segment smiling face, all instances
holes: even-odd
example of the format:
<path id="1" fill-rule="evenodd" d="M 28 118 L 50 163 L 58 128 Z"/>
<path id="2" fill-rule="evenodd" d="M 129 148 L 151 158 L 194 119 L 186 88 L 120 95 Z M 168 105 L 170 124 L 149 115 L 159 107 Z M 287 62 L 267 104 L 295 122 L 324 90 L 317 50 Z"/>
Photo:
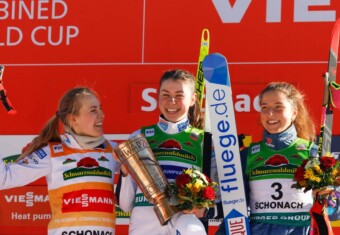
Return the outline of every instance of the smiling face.
<path id="1" fill-rule="evenodd" d="M 103 136 L 103 127 L 104 113 L 98 99 L 95 95 L 87 94 L 79 97 L 80 107 L 79 111 L 75 114 L 69 114 L 69 124 L 75 133 L 78 135 L 97 137 Z"/>
<path id="2" fill-rule="evenodd" d="M 159 100 L 158 105 L 161 112 L 167 120 L 172 121 L 170 122 L 175 122 L 179 121 L 188 116 L 189 108 L 195 104 L 196 94 L 192 92 L 189 81 L 168 79 L 163 81 L 160 87 L 159 96 Z"/>
<path id="3" fill-rule="evenodd" d="M 287 129 L 291 125 L 297 114 L 297 110 L 287 98 L 286 94 L 281 91 L 277 90 L 273 90 L 264 93 L 260 102 L 261 109 L 260 114 L 261 123 L 266 130 L 271 134 L 275 134 L 280 133 Z"/>

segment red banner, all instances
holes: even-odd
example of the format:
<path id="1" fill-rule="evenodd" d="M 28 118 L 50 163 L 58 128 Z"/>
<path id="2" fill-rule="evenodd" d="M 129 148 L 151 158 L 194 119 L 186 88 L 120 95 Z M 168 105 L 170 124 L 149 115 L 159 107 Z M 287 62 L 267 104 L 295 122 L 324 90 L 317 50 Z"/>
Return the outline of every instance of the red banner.
<path id="1" fill-rule="evenodd" d="M 185 69 L 195 74 L 197 70 L 197 64 L 202 30 L 206 28 L 210 33 L 210 52 L 218 52 L 226 56 L 229 64 L 238 131 L 257 140 L 261 138 L 262 130 L 259 122 L 257 94 L 270 81 L 285 81 L 293 83 L 305 93 L 311 116 L 319 126 L 321 119 L 321 108 L 323 88 L 322 74 L 326 71 L 332 28 L 340 10 L 340 1 L 321 0 L 317 1 L 302 0 L 298 1 L 204 0 L 147 0 L 102 0 L 98 1 L 86 0 L 24 0 L 18 1 L 0 0 L 0 63 L 6 67 L 3 77 L 8 96 L 18 113 L 14 116 L 8 115 L 4 109 L 0 109 L 0 152 L 4 157 L 20 153 L 27 140 L 25 136 L 37 134 L 48 119 L 55 114 L 59 99 L 65 91 L 75 86 L 85 85 L 93 88 L 99 93 L 106 116 L 104 125 L 105 133 L 117 135 L 127 135 L 143 126 L 155 123 L 158 117 L 157 94 L 159 78 L 165 70 L 177 68 Z M 46 223 L 47 219 L 38 217 L 33 221 L 34 215 L 47 215 L 48 204 L 44 201 L 44 209 L 36 202 L 33 210 L 25 204 L 28 197 L 41 194 L 42 186 L 32 189 L 28 186 L 7 191 L 0 191 L 0 205 L 11 205 L 8 207 L 0 206 L 0 235 L 5 227 L 25 228 L 20 234 L 29 234 L 33 229 Z M 334 113 L 333 135 L 340 135 L 338 111 Z M 13 139 L 12 145 L 2 140 L 11 136 L 23 136 L 23 140 Z M 16 209 L 19 204 L 24 210 Z"/>

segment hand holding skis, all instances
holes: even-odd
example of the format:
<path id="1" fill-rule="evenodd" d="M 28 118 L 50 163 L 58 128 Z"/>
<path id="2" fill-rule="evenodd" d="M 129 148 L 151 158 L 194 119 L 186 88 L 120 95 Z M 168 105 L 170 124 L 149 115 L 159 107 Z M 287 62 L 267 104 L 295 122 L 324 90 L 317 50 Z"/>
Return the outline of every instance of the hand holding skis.
<path id="1" fill-rule="evenodd" d="M 4 66 L 0 65 L 0 98 L 5 108 L 8 113 L 9 114 L 13 115 L 17 113 L 17 112 L 13 107 L 10 102 L 6 94 L 6 91 L 3 85 L 2 76 L 4 72 Z"/>

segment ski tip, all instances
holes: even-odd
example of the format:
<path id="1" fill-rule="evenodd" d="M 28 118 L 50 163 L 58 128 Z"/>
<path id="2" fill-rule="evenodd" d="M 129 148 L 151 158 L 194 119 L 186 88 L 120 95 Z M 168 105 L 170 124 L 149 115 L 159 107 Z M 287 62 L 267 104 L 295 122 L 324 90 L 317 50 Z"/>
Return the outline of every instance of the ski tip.
<path id="1" fill-rule="evenodd" d="M 331 49 L 334 54 L 334 55 L 337 59 L 338 55 L 339 46 L 340 32 L 340 18 L 338 18 L 334 25 L 332 32 Z"/>
<path id="2" fill-rule="evenodd" d="M 208 82 L 217 84 L 226 85 L 230 86 L 230 82 L 228 68 L 227 61 L 225 57 L 221 54 L 217 53 L 213 53 L 206 56 L 205 57 L 202 64 L 202 68 L 204 73 L 205 78 Z"/>
<path id="3" fill-rule="evenodd" d="M 0 65 L 0 84 L 2 81 L 2 77 L 4 70 L 4 66 L 2 65 Z"/>

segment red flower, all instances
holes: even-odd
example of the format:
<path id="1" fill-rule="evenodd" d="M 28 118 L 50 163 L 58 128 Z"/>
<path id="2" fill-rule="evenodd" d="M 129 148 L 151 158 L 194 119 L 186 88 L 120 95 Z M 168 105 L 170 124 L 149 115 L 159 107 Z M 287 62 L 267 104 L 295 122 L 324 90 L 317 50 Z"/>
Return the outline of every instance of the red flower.
<path id="1" fill-rule="evenodd" d="M 183 187 L 188 183 L 189 183 L 191 179 L 190 175 L 186 174 L 180 174 L 182 175 L 178 175 L 176 178 L 176 183 L 180 189 L 181 188 Z"/>
<path id="2" fill-rule="evenodd" d="M 336 160 L 332 157 L 323 156 L 319 158 L 321 167 L 325 170 L 326 170 L 332 167 L 336 164 Z"/>
<path id="3" fill-rule="evenodd" d="M 215 192 L 213 188 L 214 187 L 208 186 L 203 189 L 201 194 L 202 198 L 211 200 L 215 199 Z"/>
<path id="4" fill-rule="evenodd" d="M 304 180 L 304 176 L 305 172 L 304 166 L 299 166 L 301 167 L 298 167 L 294 174 L 294 179 L 298 181 L 300 181 Z"/>

